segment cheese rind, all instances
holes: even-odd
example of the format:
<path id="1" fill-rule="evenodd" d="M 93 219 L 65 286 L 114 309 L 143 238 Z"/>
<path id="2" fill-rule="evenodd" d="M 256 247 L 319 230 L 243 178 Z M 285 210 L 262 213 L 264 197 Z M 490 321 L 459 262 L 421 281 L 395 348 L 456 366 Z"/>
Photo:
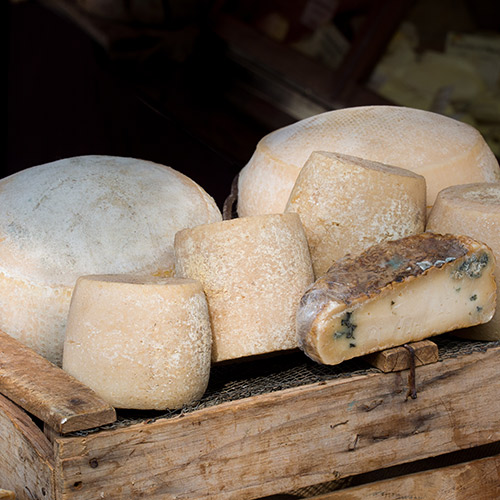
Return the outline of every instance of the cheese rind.
<path id="1" fill-rule="evenodd" d="M 77 278 L 82 275 L 106 273 L 118 274 L 135 272 L 166 276 L 174 273 L 173 242 L 177 230 L 199 224 L 220 221 L 222 217 L 213 199 L 191 179 L 169 167 L 139 159 L 104 156 L 83 156 L 69 158 L 24 170 L 0 180 L 0 328 L 58 365 L 61 361 L 65 325 L 72 290 Z"/>
<path id="2" fill-rule="evenodd" d="M 313 280 L 313 271 L 305 234 L 298 215 L 291 213 L 232 219 L 218 223 L 200 226 L 180 231 L 175 238 L 176 272 L 178 276 L 196 279 L 202 283 L 208 302 L 213 332 L 213 362 L 296 348 L 297 344 L 295 332 L 295 312 L 301 296 L 306 288 Z"/>
<path id="3" fill-rule="evenodd" d="M 347 254 L 358 254 L 370 246 L 381 241 L 397 239 L 424 231 L 426 214 L 426 186 L 424 177 L 407 170 L 351 156 L 325 152 L 313 152 L 300 172 L 290 195 L 285 212 L 295 212 L 299 214 L 306 233 L 316 278 L 325 273 L 333 262 Z"/>
<path id="4" fill-rule="evenodd" d="M 346 257 L 334 263 L 325 275 L 318 279 L 305 293 L 301 300 L 297 313 L 297 330 L 300 346 L 308 356 L 320 363 L 337 364 L 345 360 L 387 348 L 418 340 L 449 331 L 488 322 L 495 312 L 496 288 L 493 272 L 495 265 L 494 254 L 488 246 L 468 237 L 423 233 L 393 241 L 389 241 L 374 245 L 356 257 Z"/>
<path id="5" fill-rule="evenodd" d="M 449 185 L 477 182 L 500 182 L 500 170 L 495 156 L 479 132 L 471 126 L 448 117 L 427 111 L 396 106 L 379 105 L 354 107 L 335 110 L 319 114 L 274 131 L 261 139 L 257 145 L 254 153 L 239 175 L 238 186 L 238 212 L 240 216 L 283 212 L 299 172 L 313 151 L 330 151 L 359 157 L 411 170 L 425 177 L 427 185 L 427 204 L 431 207 L 438 192 Z"/>
<path id="6" fill-rule="evenodd" d="M 497 262 L 495 273 L 497 288 L 500 288 L 500 267 L 498 263 L 500 259 L 500 183 L 476 183 L 458 186 L 450 186 L 439 193 L 433 208 L 430 213 L 426 229 L 433 232 L 443 232 L 466 235 L 486 243 L 494 252 Z M 487 323 L 461 331 L 460 336 L 480 340 L 500 340 L 500 294 L 497 294 L 497 301 L 496 312 L 492 320 Z"/>
<path id="7" fill-rule="evenodd" d="M 211 329 L 206 300 L 200 283 L 194 280 L 125 275 L 94 275 L 79 278 L 75 287 L 69 313 L 64 346 L 63 369 L 91 388 L 106 401 L 118 408 L 149 409 L 162 410 L 167 408 L 176 409 L 201 398 L 208 384 L 211 360 Z"/>

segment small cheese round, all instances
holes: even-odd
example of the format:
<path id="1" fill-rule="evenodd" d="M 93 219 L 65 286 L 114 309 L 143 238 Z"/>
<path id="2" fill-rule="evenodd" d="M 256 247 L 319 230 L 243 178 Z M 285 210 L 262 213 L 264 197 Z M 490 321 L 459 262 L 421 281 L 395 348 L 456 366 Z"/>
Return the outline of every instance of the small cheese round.
<path id="1" fill-rule="evenodd" d="M 298 215 L 291 213 L 233 219 L 183 230 L 177 233 L 175 240 L 176 273 L 180 276 L 199 280 L 202 284 L 207 297 L 214 337 L 212 358 L 214 362 L 296 348 L 295 313 L 301 296 L 306 288 L 313 280 L 313 271 L 305 234 Z"/>
<path id="2" fill-rule="evenodd" d="M 201 398 L 207 387 L 210 372 L 212 335 L 206 299 L 200 283 L 194 280 L 126 275 L 94 275 L 80 277 L 75 286 L 68 317 L 63 359 L 63 369 L 89 387 L 114 407 L 121 408 L 162 410 L 167 408 L 176 409 Z"/>
<path id="3" fill-rule="evenodd" d="M 347 154 L 411 170 L 425 177 L 427 185 L 427 204 L 431 207 L 438 192 L 449 185 L 476 182 L 500 182 L 500 170 L 495 156 L 479 132 L 471 126 L 448 117 L 427 111 L 395 106 L 376 105 L 355 107 L 329 111 L 300 121 L 272 132 L 260 140 L 252 157 L 238 176 L 238 215 L 243 216 L 282 212 L 301 168 L 313 151 L 326 151 Z"/>
<path id="4" fill-rule="evenodd" d="M 451 186 L 441 191 L 436 198 L 436 202 L 430 213 L 426 228 L 429 232 L 459 234 L 469 236 L 485 243 L 492 249 L 496 259 L 495 278 L 497 285 L 497 305 L 495 315 L 491 321 L 485 324 L 460 331 L 461 336 L 481 340 L 500 340 L 500 183 L 475 183 L 466 185 Z"/>
<path id="5" fill-rule="evenodd" d="M 221 220 L 220 211 L 212 198 L 191 179 L 169 167 L 138 159 L 104 156 L 85 156 L 65 159 L 23 170 L 0 181 L 0 315 L 0 328 L 54 363 L 61 365 L 64 331 L 72 290 L 76 280 L 80 275 L 130 273 L 137 272 L 163 276 L 172 275 L 174 270 L 173 243 L 175 233 L 182 228 Z"/>
<path id="6" fill-rule="evenodd" d="M 388 240 L 393 240 L 425 231 L 426 205 L 426 186 L 424 177 L 408 170 L 338 153 L 313 152 L 300 172 L 287 204 L 285 211 L 299 213 L 308 240 L 315 276 L 319 277 L 326 272 L 333 262 L 347 254 L 357 255 L 373 244 Z"/>

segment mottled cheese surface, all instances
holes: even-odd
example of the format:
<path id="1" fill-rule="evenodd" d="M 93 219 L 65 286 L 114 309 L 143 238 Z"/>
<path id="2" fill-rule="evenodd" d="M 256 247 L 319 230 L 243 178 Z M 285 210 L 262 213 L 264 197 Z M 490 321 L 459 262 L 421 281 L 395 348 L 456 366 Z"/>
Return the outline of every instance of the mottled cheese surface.
<path id="1" fill-rule="evenodd" d="M 493 250 L 497 261 L 495 272 L 497 287 L 500 287 L 500 240 L 500 183 L 475 183 L 465 185 L 451 186 L 441 191 L 438 195 L 434 206 L 429 215 L 427 230 L 435 232 L 446 232 L 456 234 L 462 234 L 472 237 L 485 243 Z M 497 302 L 496 313 L 492 320 L 485 324 L 462 331 L 461 335 L 480 340 L 500 340 L 500 294 L 497 294 Z"/>
<path id="2" fill-rule="evenodd" d="M 305 289 L 313 280 L 313 271 L 305 234 L 298 215 L 291 213 L 239 218 L 183 230 L 176 234 L 175 241 L 176 270 L 177 276 L 197 279 L 202 283 L 208 302 L 214 338 L 213 345 L 213 361 L 220 361 L 296 348 L 295 313 L 299 300 Z"/>
<path id="3" fill-rule="evenodd" d="M 118 408 L 147 409 L 175 409 L 199 399 L 206 389 L 210 372 L 212 335 L 206 300 L 200 283 L 194 280 L 125 275 L 95 275 L 79 277 L 75 287 L 69 313 L 64 346 L 63 369 L 91 388 L 106 401 Z"/>
<path id="4" fill-rule="evenodd" d="M 495 156 L 479 132 L 474 128 L 464 123 L 432 112 L 397 106 L 376 105 L 338 109 L 307 118 L 272 132 L 260 140 L 251 158 L 239 175 L 238 213 L 242 216 L 283 212 L 299 172 L 313 151 L 325 151 L 341 153 L 411 170 L 425 177 L 427 185 L 427 204 L 431 207 L 438 192 L 449 185 L 476 182 L 500 182 L 500 170 Z"/>
<path id="5" fill-rule="evenodd" d="M 347 254 L 358 254 L 373 244 L 383 241 L 397 239 L 424 231 L 426 214 L 426 186 L 424 177 L 408 170 L 338 153 L 313 152 L 300 172 L 290 195 L 285 211 L 298 213 L 304 226 L 310 250 L 316 278 L 325 273 L 333 262 Z"/>
<path id="6" fill-rule="evenodd" d="M 465 236 L 443 235 L 428 232 L 374 245 L 356 257 L 347 256 L 335 262 L 326 273 L 307 289 L 301 300 L 297 313 L 297 330 L 300 346 L 308 356 L 321 363 L 336 364 L 348 359 L 446 332 L 488 322 L 495 312 L 496 296 L 496 285 L 494 277 L 495 259 L 493 252 L 487 245 Z"/>
<path id="7" fill-rule="evenodd" d="M 23 170 L 0 181 L 0 328 L 55 363 L 61 363 L 64 327 L 73 286 L 80 275 L 108 273 L 116 274 L 137 272 L 165 276 L 174 274 L 173 242 L 175 233 L 182 228 L 221 220 L 221 214 L 213 199 L 199 186 L 189 178 L 169 167 L 139 159 L 104 156 L 84 156 L 69 158 Z"/>

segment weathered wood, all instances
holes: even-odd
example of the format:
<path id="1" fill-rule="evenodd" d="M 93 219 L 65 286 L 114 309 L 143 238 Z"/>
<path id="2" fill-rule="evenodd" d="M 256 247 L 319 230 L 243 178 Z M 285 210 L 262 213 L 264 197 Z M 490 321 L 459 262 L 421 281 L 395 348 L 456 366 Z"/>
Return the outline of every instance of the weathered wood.
<path id="1" fill-rule="evenodd" d="M 500 455 L 495 456 L 455 465 L 417 473 L 341 490 L 311 498 L 310 500 L 365 500 L 386 498 L 416 500 L 477 500 L 496 499 L 500 498 Z"/>
<path id="2" fill-rule="evenodd" d="M 54 437 L 58 466 L 56 476 L 62 499 L 94 500 L 101 492 L 108 499 L 128 498 L 158 500 L 198 498 L 225 500 L 257 498 L 459 450 L 500 440 L 500 400 L 498 396 L 498 368 L 500 361 L 500 347 L 493 347 L 484 352 L 479 352 L 420 367 L 416 370 L 419 390 L 418 399 L 407 399 L 406 372 L 375 373 L 343 379 L 337 379 L 253 397 L 200 410 L 177 417 L 92 433 L 85 436 Z"/>
<path id="3" fill-rule="evenodd" d="M 34 498 L 46 500 L 55 500 L 54 456 L 52 447 L 39 428 L 27 414 L 26 412 L 0 394 L 0 488 L 8 489 L 15 492 L 17 500 L 33 500 Z"/>
<path id="4" fill-rule="evenodd" d="M 366 361 L 385 373 L 405 370 L 410 367 L 410 354 L 409 350 L 402 346 L 388 349 L 365 356 Z M 434 342 L 426 340 L 410 343 L 410 345 L 413 349 L 415 358 L 415 366 L 420 366 L 437 362 L 439 357 L 438 348 Z"/>
<path id="5" fill-rule="evenodd" d="M 71 432 L 107 424 L 116 421 L 116 414 L 114 408 L 100 398 L 89 388 L 61 369 L 5 333 L 0 330 L 0 392 L 19 405 L 61 433 Z"/>

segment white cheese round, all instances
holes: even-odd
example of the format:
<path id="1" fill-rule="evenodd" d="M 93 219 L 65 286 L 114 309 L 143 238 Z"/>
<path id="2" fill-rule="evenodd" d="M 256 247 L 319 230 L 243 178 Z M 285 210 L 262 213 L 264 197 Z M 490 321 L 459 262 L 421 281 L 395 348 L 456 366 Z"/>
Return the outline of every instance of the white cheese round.
<path id="1" fill-rule="evenodd" d="M 178 276 L 196 279 L 201 282 L 207 297 L 214 337 L 212 358 L 214 362 L 296 348 L 295 313 L 301 296 L 306 288 L 313 280 L 313 271 L 305 234 L 298 215 L 291 213 L 241 218 L 196 227 L 180 231 L 175 238 L 176 272 Z"/>
<path id="2" fill-rule="evenodd" d="M 65 159 L 23 170 L 0 181 L 0 315 L 0 329 L 16 338 L 56 364 L 61 362 L 65 326 L 72 289 L 78 276 L 92 274 L 115 274 L 136 272 L 165 276 L 174 274 L 173 242 L 176 231 L 187 227 L 221 220 L 221 214 L 213 199 L 191 179 L 169 167 L 138 159 L 104 156 L 84 156 Z"/>
<path id="3" fill-rule="evenodd" d="M 92 389 L 114 407 L 138 409 L 176 409 L 201 398 L 207 386 L 210 372 L 212 335 L 206 300 L 200 283 L 194 280 L 125 275 L 95 275 L 81 277 L 77 280 L 69 312 L 63 358 L 63 369 Z"/>
<path id="4" fill-rule="evenodd" d="M 289 198 L 285 211 L 299 214 L 306 233 L 316 278 L 326 272 L 333 262 L 347 254 L 356 255 L 376 243 L 388 240 L 393 240 L 425 231 L 426 205 L 426 185 L 424 177 L 408 170 L 338 153 L 313 152 L 301 170 Z"/>
<path id="5" fill-rule="evenodd" d="M 431 207 L 438 192 L 449 185 L 477 182 L 500 182 L 500 171 L 496 158 L 483 138 L 476 129 L 462 122 L 432 112 L 396 106 L 383 106 L 379 105 L 348 108 L 326 112 L 300 121 L 272 132 L 260 140 L 252 157 L 240 173 L 238 183 L 238 214 L 244 216 L 282 212 L 301 168 L 313 151 L 337 152 L 411 170 L 425 177 L 427 184 L 427 204 Z"/>

